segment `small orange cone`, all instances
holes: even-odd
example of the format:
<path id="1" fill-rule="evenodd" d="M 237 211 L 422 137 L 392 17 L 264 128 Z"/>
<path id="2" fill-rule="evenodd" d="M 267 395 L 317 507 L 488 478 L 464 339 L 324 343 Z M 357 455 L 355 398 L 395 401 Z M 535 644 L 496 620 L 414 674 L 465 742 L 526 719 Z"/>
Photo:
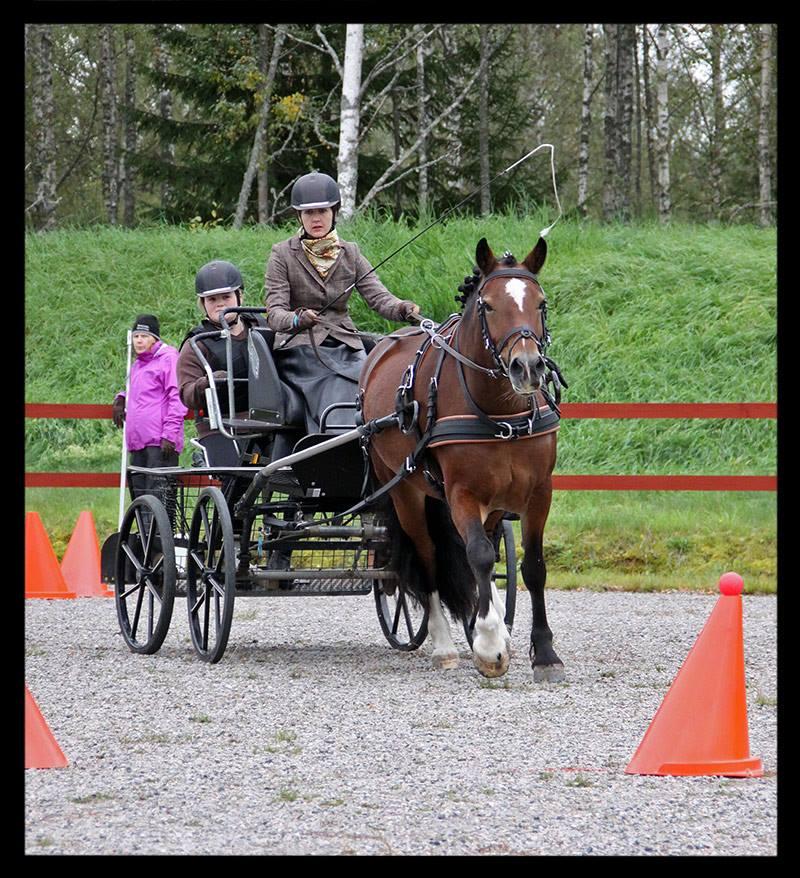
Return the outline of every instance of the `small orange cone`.
<path id="1" fill-rule="evenodd" d="M 65 767 L 69 764 L 26 684 L 25 691 L 25 768 L 58 768 Z"/>
<path id="2" fill-rule="evenodd" d="M 100 550 L 92 512 L 84 509 L 80 514 L 71 538 L 61 562 L 61 571 L 68 587 L 81 597 L 90 596 L 112 597 L 113 593 L 101 582 L 101 567 Z"/>
<path id="3" fill-rule="evenodd" d="M 721 595 L 708 620 L 661 704 L 625 772 L 631 774 L 686 776 L 691 775 L 720 775 L 734 777 L 756 777 L 764 775 L 761 759 L 750 756 L 746 707 L 741 596 L 743 581 L 739 575 L 731 572 L 723 575 L 719 582 Z"/>
<path id="4" fill-rule="evenodd" d="M 56 556 L 40 518 L 37 512 L 28 512 L 26 516 L 25 529 L 26 548 L 25 571 L 25 598 L 75 598 L 76 594 L 70 590 L 64 579 Z"/>

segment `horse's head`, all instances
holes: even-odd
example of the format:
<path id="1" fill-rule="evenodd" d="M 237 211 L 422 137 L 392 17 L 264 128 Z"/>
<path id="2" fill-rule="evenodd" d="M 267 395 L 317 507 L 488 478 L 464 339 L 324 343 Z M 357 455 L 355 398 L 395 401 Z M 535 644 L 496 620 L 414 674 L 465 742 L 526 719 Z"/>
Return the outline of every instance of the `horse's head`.
<path id="1" fill-rule="evenodd" d="M 498 368 L 508 377 L 515 392 L 528 397 L 542 385 L 546 369 L 545 352 L 549 339 L 546 324 L 546 300 L 536 275 L 545 262 L 547 247 L 544 239 L 540 237 L 535 247 L 520 264 L 508 251 L 498 261 L 484 237 L 477 243 L 476 262 L 481 274 L 475 292 L 475 307 L 485 345 L 492 355 Z"/>

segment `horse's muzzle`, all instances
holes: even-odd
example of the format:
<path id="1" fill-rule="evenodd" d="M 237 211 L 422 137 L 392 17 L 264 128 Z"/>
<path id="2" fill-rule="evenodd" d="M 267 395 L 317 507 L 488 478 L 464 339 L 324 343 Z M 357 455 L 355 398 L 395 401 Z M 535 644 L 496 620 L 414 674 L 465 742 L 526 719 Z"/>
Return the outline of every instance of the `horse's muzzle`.
<path id="1" fill-rule="evenodd" d="M 545 370 L 545 361 L 540 353 L 528 353 L 520 352 L 514 353 L 508 367 L 508 376 L 515 392 L 521 395 L 530 395 L 541 386 Z"/>

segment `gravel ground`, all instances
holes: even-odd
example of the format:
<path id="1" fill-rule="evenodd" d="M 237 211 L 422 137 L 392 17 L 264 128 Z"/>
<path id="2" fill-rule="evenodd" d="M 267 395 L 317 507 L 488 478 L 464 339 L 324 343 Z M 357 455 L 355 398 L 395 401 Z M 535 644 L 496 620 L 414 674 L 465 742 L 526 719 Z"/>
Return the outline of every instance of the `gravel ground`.
<path id="1" fill-rule="evenodd" d="M 183 599 L 177 599 L 171 629 L 160 652 L 150 657 L 131 654 L 121 640 L 112 599 L 26 600 L 26 681 L 70 763 L 68 768 L 25 771 L 27 854 L 706 855 L 777 855 L 777 603 L 775 597 L 744 597 L 744 637 L 751 754 L 762 757 L 766 777 L 755 779 L 649 777 L 624 775 L 625 768 L 717 599 L 716 595 L 549 592 L 548 611 L 557 649 L 567 668 L 567 683 L 535 685 L 526 655 L 531 610 L 526 594 L 519 594 L 510 671 L 502 680 L 484 680 L 473 667 L 462 630 L 453 630 L 463 658 L 458 669 L 441 672 L 431 668 L 429 642 L 414 654 L 391 650 L 381 634 L 371 596 L 238 599 L 227 653 L 216 667 L 200 663 L 191 649 Z"/>

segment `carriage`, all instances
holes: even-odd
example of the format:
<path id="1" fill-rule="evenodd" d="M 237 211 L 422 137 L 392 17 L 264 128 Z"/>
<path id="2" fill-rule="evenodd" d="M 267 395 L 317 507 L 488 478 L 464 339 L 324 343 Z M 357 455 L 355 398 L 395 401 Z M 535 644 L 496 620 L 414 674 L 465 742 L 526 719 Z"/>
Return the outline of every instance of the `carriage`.
<path id="1" fill-rule="evenodd" d="M 358 403 L 330 405 L 322 414 L 319 433 L 306 435 L 294 391 L 280 380 L 266 330 L 254 326 L 249 334 L 248 418 L 222 418 L 217 387 L 212 379 L 206 396 L 209 421 L 216 433 L 203 442 L 191 440 L 196 447 L 192 467 L 128 468 L 128 485 L 134 473 L 147 474 L 157 487 L 133 498 L 123 515 L 119 531 L 107 538 L 102 550 L 102 579 L 113 585 L 118 621 L 125 643 L 134 653 L 153 654 L 161 648 L 170 626 L 176 597 L 185 597 L 191 640 L 195 653 L 205 662 L 218 663 L 227 649 L 236 599 L 372 594 L 381 630 L 391 647 L 404 651 L 416 650 L 427 638 L 429 607 L 415 597 L 403 579 L 399 546 L 390 533 L 391 502 L 386 492 L 375 489 L 365 440 L 379 428 L 398 429 L 398 415 L 365 422 Z M 492 584 L 504 589 L 504 622 L 510 633 L 513 622 L 517 590 L 515 541 L 512 520 L 518 516 L 508 513 L 493 530 L 496 565 Z M 471 646 L 478 602 L 473 615 L 462 623 Z M 196 343 L 204 334 L 189 339 L 210 377 L 212 370 Z M 234 378 L 229 369 L 226 388 L 233 412 Z M 230 358 L 231 336 L 224 328 L 214 335 L 224 337 Z M 264 313 L 264 309 L 239 307 L 226 312 Z M 328 426 L 337 411 L 335 427 Z M 288 563 L 274 563 L 282 556 Z"/>

